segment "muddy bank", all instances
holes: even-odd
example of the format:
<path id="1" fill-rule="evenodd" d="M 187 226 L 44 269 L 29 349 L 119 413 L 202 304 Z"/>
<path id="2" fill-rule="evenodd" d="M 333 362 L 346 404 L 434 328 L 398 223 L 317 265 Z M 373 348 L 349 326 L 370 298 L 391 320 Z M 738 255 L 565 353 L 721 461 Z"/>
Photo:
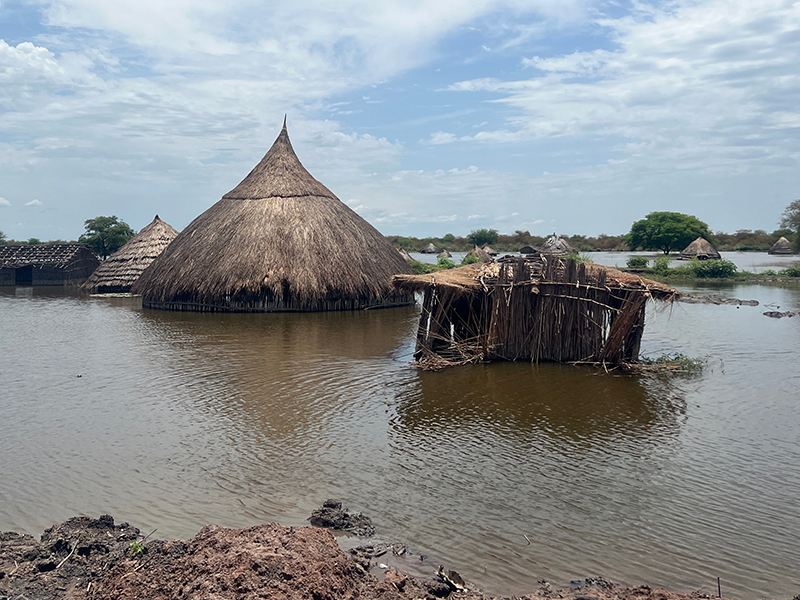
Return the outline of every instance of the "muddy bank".
<path id="1" fill-rule="evenodd" d="M 457 573 L 431 565 L 431 578 L 414 577 L 396 570 L 387 570 L 382 577 L 371 574 L 369 558 L 343 552 L 329 531 L 314 527 L 291 528 L 272 523 L 241 529 L 229 529 L 212 525 L 206 526 L 191 541 L 144 540 L 140 530 L 125 523 L 116 526 L 112 517 L 105 515 L 97 519 L 82 517 L 72 518 L 45 531 L 38 542 L 30 534 L 0 533 L 0 599 L 44 600 L 52 598 L 108 600 L 146 598 L 154 600 L 179 599 L 249 599 L 264 598 L 290 600 L 385 600 L 449 598 L 455 600 L 476 600 L 486 598 L 463 582 Z M 686 600 L 709 597 L 698 593 L 680 595 L 644 586 L 632 588 L 616 585 L 599 578 L 589 578 L 579 587 L 559 589 L 541 581 L 541 587 L 520 599 L 623 600 Z"/>

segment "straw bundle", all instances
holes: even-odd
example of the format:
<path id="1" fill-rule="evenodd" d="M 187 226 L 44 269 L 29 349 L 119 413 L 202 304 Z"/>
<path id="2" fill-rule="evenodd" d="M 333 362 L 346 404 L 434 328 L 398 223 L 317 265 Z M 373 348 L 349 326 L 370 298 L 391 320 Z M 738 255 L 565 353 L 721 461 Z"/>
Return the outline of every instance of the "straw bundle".
<path id="1" fill-rule="evenodd" d="M 190 224 L 143 274 L 132 290 L 142 294 L 144 307 L 172 310 L 207 311 L 300 311 L 349 310 L 414 303 L 412 295 L 397 292 L 391 285 L 392 274 L 412 272 L 410 266 L 379 232 L 342 202 L 304 168 L 295 154 L 284 122 L 282 131 L 263 159 L 240 184 Z"/>
<path id="2" fill-rule="evenodd" d="M 92 293 L 107 293 L 128 292 L 144 271 L 164 250 L 179 234 L 173 227 L 162 220 L 156 215 L 153 221 L 144 228 L 117 251 L 100 265 L 82 287 Z"/>

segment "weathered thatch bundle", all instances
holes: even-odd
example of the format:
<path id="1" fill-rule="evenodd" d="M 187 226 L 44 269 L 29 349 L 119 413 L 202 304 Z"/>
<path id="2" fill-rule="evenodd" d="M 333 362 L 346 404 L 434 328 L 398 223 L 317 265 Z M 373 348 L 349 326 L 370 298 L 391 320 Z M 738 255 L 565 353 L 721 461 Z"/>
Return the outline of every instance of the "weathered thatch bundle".
<path id="1" fill-rule="evenodd" d="M 479 258 L 482 262 L 487 263 L 491 263 L 494 259 L 486 252 L 481 248 L 475 245 L 473 249 L 466 254 L 465 259 L 473 256 Z"/>
<path id="2" fill-rule="evenodd" d="M 430 369 L 491 359 L 540 361 L 625 363 L 637 360 L 644 323 L 645 303 L 650 298 L 671 302 L 680 293 L 669 286 L 610 268 L 542 254 L 528 257 L 507 257 L 490 264 L 476 264 L 426 275 L 397 275 L 393 282 L 399 290 L 425 294 L 414 356 L 421 367 Z"/>
<path id="3" fill-rule="evenodd" d="M 555 256 L 564 256 L 576 253 L 569 243 L 558 235 L 554 234 L 548 238 L 539 249 L 539 252 L 543 254 Z"/>
<path id="4" fill-rule="evenodd" d="M 421 253 L 430 254 L 438 254 L 443 250 L 431 242 L 420 250 Z"/>
<path id="5" fill-rule="evenodd" d="M 698 237 L 685 248 L 679 255 L 679 260 L 689 260 L 693 258 L 696 258 L 700 260 L 717 259 L 721 259 L 721 256 L 711 243 L 702 237 Z"/>
<path id="6" fill-rule="evenodd" d="M 769 254 L 780 255 L 785 255 L 794 254 L 793 249 L 791 244 L 788 239 L 782 236 L 776 242 L 770 249 L 768 252 Z"/>
<path id="7" fill-rule="evenodd" d="M 155 215 L 154 220 L 100 265 L 82 287 L 92 293 L 111 293 L 128 292 L 144 271 L 164 250 L 178 236 L 178 231 Z"/>
<path id="8" fill-rule="evenodd" d="M 186 227 L 142 275 L 131 291 L 143 295 L 143 306 L 168 310 L 257 312 L 351 310 L 413 304 L 413 295 L 395 290 L 390 284 L 393 274 L 411 272 L 410 266 L 379 232 L 342 202 L 303 167 L 294 152 L 284 123 L 282 131 L 263 159 L 240 184 Z"/>
<path id="9" fill-rule="evenodd" d="M 10 244 L 0 246 L 0 286 L 50 286 L 79 285 L 85 281 L 100 264 L 98 258 L 88 245 L 79 243 L 50 243 L 38 245 L 22 245 Z"/>

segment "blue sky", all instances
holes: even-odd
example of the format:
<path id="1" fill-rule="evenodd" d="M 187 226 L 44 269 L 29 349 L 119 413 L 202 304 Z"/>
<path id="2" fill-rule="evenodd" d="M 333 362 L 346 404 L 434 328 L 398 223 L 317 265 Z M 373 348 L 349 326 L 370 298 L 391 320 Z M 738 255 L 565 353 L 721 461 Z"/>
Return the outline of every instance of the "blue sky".
<path id="1" fill-rule="evenodd" d="M 461 235 L 486 226 L 505 232 L 615 234 L 627 232 L 632 222 L 657 209 L 694 213 L 714 230 L 776 229 L 782 210 L 800 194 L 800 4 L 779 0 L 702 0 L 652 3 L 609 0 L 336 1 L 297 0 L 289 4 L 242 0 L 0 0 L 0 228 L 9 238 L 75 239 L 89 217 L 115 214 L 139 230 L 157 214 L 180 230 L 239 182 L 270 148 L 286 113 L 295 151 L 311 173 L 383 233 L 424 236 Z"/>

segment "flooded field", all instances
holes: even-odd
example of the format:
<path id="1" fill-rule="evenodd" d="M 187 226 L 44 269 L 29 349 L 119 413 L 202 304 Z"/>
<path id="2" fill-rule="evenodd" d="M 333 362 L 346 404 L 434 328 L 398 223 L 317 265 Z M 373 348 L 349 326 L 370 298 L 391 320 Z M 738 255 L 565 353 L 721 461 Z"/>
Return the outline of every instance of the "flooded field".
<path id="1" fill-rule="evenodd" d="M 461 367 L 438 373 L 422 373 L 410 366 L 418 308 L 340 314 L 204 315 L 143 311 L 136 299 L 86 297 L 38 288 L 0 288 L 0 529 L 34 533 L 72 515 L 110 513 L 160 537 L 191 537 L 206 522 L 238 527 L 271 520 L 299 526 L 322 500 L 331 496 L 372 517 L 382 537 L 401 540 L 493 593 L 514 594 L 534 588 L 539 578 L 562 584 L 596 574 L 622 582 L 715 592 L 719 575 L 724 594 L 744 598 L 790 598 L 800 591 L 800 428 L 798 424 L 800 318 L 773 320 L 762 315 L 765 305 L 800 311 L 800 287 L 726 286 L 690 289 L 758 300 L 761 307 L 676 305 L 664 312 L 650 311 L 643 346 L 647 355 L 675 352 L 709 357 L 706 374 L 692 379 L 640 379 L 562 365 L 498 364 Z"/>

